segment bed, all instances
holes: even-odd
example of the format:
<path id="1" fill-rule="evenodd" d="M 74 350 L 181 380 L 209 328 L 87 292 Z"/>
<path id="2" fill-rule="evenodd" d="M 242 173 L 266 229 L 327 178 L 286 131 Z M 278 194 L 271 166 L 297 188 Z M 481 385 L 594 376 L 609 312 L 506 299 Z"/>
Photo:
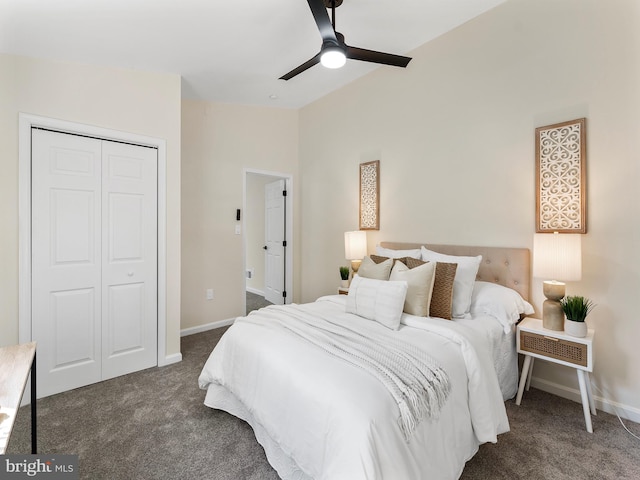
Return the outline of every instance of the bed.
<path id="1" fill-rule="evenodd" d="M 495 442 L 509 427 L 503 400 L 514 397 L 517 389 L 517 358 L 513 326 L 519 317 L 534 311 L 527 301 L 529 290 L 529 250 L 516 248 L 472 247 L 383 242 L 375 248 L 379 258 L 391 258 L 392 271 L 390 280 L 355 277 L 348 295 L 328 295 L 308 304 L 267 307 L 237 319 L 214 348 L 199 377 L 199 387 L 206 391 L 204 403 L 209 407 L 224 410 L 250 424 L 271 465 L 283 479 L 456 479 L 482 443 Z M 458 262 L 453 290 L 453 312 L 458 305 L 455 295 L 470 287 L 468 312 L 451 319 L 418 315 L 407 307 L 413 280 L 400 281 L 392 275 L 414 275 L 456 259 L 474 258 L 477 265 L 470 285 L 462 286 L 457 280 L 466 260 Z M 394 259 L 420 251 L 419 267 L 407 269 Z M 389 260 L 368 267 L 377 272 Z M 400 296 L 404 301 L 395 315 Z"/>

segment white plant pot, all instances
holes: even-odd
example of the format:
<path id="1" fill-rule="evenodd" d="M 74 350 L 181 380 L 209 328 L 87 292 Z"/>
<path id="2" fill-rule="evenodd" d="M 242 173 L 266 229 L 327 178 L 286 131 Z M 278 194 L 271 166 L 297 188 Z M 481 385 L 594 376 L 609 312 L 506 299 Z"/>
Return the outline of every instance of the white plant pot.
<path id="1" fill-rule="evenodd" d="M 341 280 L 341 287 L 344 288 L 348 288 L 349 284 L 349 280 Z"/>
<path id="2" fill-rule="evenodd" d="M 586 337 L 588 329 L 587 322 L 578 322 L 567 319 L 565 319 L 564 327 L 565 333 L 572 336 L 581 338 Z"/>

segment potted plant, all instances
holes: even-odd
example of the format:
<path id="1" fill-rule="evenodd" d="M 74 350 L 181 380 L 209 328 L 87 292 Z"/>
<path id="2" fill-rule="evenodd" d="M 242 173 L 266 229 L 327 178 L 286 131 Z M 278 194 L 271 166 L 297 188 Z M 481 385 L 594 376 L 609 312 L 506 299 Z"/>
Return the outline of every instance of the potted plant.
<path id="1" fill-rule="evenodd" d="M 348 266 L 340 266 L 339 268 L 341 279 L 341 287 L 345 287 L 344 288 L 348 287 L 349 283 L 349 275 L 350 271 Z"/>
<path id="2" fill-rule="evenodd" d="M 587 326 L 585 319 L 595 306 L 592 301 L 585 297 L 581 296 L 567 296 L 561 300 L 561 305 L 566 317 L 564 328 L 567 334 L 578 337 L 585 337 L 587 334 Z"/>

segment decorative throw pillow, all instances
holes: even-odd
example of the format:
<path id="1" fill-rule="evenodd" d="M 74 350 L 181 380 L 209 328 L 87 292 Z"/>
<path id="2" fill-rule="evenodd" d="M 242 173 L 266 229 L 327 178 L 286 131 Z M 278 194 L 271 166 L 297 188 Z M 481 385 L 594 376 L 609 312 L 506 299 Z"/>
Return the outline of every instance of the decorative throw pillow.
<path id="1" fill-rule="evenodd" d="M 436 266 L 434 278 L 434 282 L 429 311 L 429 316 L 450 320 L 452 316 L 453 286 L 457 264 L 451 263 L 436 262 Z M 422 260 L 406 257 L 404 263 L 411 269 L 415 268 L 426 263 Z"/>
<path id="2" fill-rule="evenodd" d="M 449 263 L 437 262 L 430 308 L 430 316 L 451 320 L 452 316 L 453 292 L 453 288 L 456 270 L 458 265 L 455 263 Z"/>
<path id="3" fill-rule="evenodd" d="M 398 330 L 408 288 L 407 281 L 386 281 L 360 277 L 357 273 L 353 278 L 349 290 L 346 303 L 346 312 L 355 314 L 367 319 L 373 320 L 391 329 Z"/>
<path id="4" fill-rule="evenodd" d="M 370 257 L 376 264 L 379 264 L 391 258 L 393 261 L 393 265 L 399 261 L 406 264 L 406 259 L 410 257 L 401 257 L 397 258 L 380 256 L 372 254 Z"/>
<path id="5" fill-rule="evenodd" d="M 379 256 L 374 254 L 369 255 L 370 259 L 374 261 L 374 263 L 379 264 L 390 258 L 390 257 Z"/>
<path id="6" fill-rule="evenodd" d="M 534 309 L 532 305 L 523 299 L 519 293 L 512 289 L 498 284 L 480 281 L 476 281 L 473 290 L 471 306 L 471 312 L 487 314 L 497 319 L 504 328 L 505 333 L 509 333 L 514 325 L 519 319 L 521 315 L 529 315 L 534 313 Z"/>
<path id="7" fill-rule="evenodd" d="M 376 255 L 381 256 L 392 258 L 410 257 L 418 259 L 422 258 L 421 257 L 421 250 L 419 249 L 398 250 L 386 248 L 376 245 Z"/>
<path id="8" fill-rule="evenodd" d="M 405 257 L 403 259 L 399 259 L 409 268 L 412 269 L 425 264 L 426 262 L 419 259 L 414 258 L 410 257 Z"/>
<path id="9" fill-rule="evenodd" d="M 393 259 L 389 258 L 378 264 L 372 260 L 369 256 L 363 258 L 362 262 L 358 270 L 357 274 L 365 278 L 369 278 L 381 280 L 388 280 L 393 263 Z"/>
<path id="10" fill-rule="evenodd" d="M 452 309 L 453 317 L 461 318 L 466 316 L 470 312 L 471 296 L 482 256 L 474 256 L 476 257 L 446 255 L 431 251 L 421 246 L 422 260 L 427 261 L 450 263 L 454 263 L 458 264 L 455 275 L 453 290 L 453 305 Z"/>
<path id="11" fill-rule="evenodd" d="M 435 274 L 435 263 L 426 263 L 411 269 L 403 263 L 399 261 L 393 266 L 389 280 L 392 281 L 406 281 L 408 285 L 407 293 L 404 304 L 404 312 L 418 316 L 429 316 L 429 306 L 430 306 Z"/>

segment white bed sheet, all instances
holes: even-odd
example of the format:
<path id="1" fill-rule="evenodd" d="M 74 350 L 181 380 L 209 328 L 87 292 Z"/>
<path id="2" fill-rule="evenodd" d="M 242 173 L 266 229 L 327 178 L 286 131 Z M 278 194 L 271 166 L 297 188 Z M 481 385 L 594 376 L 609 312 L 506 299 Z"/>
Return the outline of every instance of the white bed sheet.
<path id="1" fill-rule="evenodd" d="M 515 397 L 518 387 L 518 356 L 516 348 L 516 330 L 514 326 L 509 333 L 504 333 L 504 327 L 494 318 L 488 315 L 483 315 L 473 314 L 473 318 L 457 319 L 452 320 L 479 335 L 485 337 L 491 346 L 492 356 L 495 369 L 502 394 L 505 401 Z"/>
<path id="2" fill-rule="evenodd" d="M 493 362 L 492 342 L 487 335 L 478 335 L 480 324 L 470 327 L 463 323 L 403 315 L 399 335 L 425 348 L 447 370 L 452 386 L 451 393 L 438 418 L 423 420 L 408 442 L 404 440 L 397 421 L 398 409 L 388 392 L 370 375 L 292 336 L 249 323 L 237 322 L 225 333 L 206 363 L 199 379 L 200 387 L 207 390 L 205 405 L 227 411 L 251 424 L 272 465 L 283 479 L 317 479 L 336 480 L 420 478 L 454 479 L 459 477 L 466 461 L 472 457 L 481 443 L 496 441 L 498 434 L 508 431 L 508 422 Z M 345 296 L 330 296 L 308 305 L 354 324 L 370 321 L 344 312 Z"/>

